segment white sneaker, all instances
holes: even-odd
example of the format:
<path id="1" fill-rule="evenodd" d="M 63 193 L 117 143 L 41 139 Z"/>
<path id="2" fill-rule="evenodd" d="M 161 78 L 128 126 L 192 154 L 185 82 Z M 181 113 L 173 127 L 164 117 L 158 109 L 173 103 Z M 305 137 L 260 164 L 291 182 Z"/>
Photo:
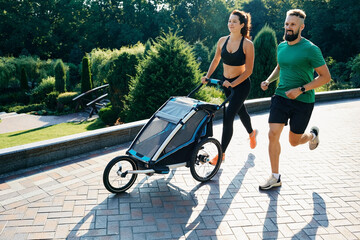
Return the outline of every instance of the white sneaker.
<path id="1" fill-rule="evenodd" d="M 259 187 L 260 190 L 268 190 L 274 187 L 278 187 L 281 186 L 282 182 L 281 181 L 281 176 L 280 174 L 279 179 L 276 179 L 272 174 L 267 181 L 261 185 Z"/>
<path id="2" fill-rule="evenodd" d="M 314 126 L 313 128 L 312 126 L 310 133 L 311 133 L 315 134 L 316 137 L 312 140 L 309 141 L 309 149 L 312 150 L 316 149 L 319 144 L 320 140 L 319 139 L 319 128 Z"/>

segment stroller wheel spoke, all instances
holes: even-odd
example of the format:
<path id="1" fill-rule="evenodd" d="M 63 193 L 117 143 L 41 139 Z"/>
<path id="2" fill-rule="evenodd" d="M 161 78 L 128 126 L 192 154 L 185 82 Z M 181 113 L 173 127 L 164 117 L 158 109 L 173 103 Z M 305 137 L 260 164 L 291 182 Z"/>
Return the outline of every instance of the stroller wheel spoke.
<path id="1" fill-rule="evenodd" d="M 103 178 L 103 182 L 106 189 L 113 193 L 120 193 L 125 191 L 131 187 L 137 178 L 137 174 L 128 173 L 127 171 L 132 170 L 137 170 L 137 165 L 135 161 L 131 157 L 125 156 L 120 156 L 112 159 L 106 167 L 104 171 Z"/>
<path id="2" fill-rule="evenodd" d="M 212 138 L 208 138 L 203 140 L 196 146 L 192 156 L 190 167 L 191 173 L 196 180 L 203 182 L 210 180 L 217 172 L 220 166 L 221 162 L 222 161 L 218 161 L 215 165 L 210 164 L 210 160 L 218 156 L 222 156 L 222 152 L 221 149 L 220 144 L 217 140 Z"/>

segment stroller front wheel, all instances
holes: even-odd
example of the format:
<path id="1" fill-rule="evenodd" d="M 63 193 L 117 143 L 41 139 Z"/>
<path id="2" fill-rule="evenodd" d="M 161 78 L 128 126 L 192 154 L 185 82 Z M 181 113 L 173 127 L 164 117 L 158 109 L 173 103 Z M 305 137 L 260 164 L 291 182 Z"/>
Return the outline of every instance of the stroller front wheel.
<path id="1" fill-rule="evenodd" d="M 192 175 L 196 180 L 201 182 L 205 182 L 211 179 L 218 171 L 221 165 L 221 161 L 217 161 L 216 165 L 210 164 L 210 160 L 217 157 L 222 160 L 222 150 L 219 141 L 213 138 L 206 138 L 198 143 L 195 147 L 194 151 L 191 158 L 190 166 L 190 170 Z"/>
<path id="2" fill-rule="evenodd" d="M 126 171 L 136 170 L 138 169 L 137 165 L 134 159 L 128 156 L 120 156 L 111 160 L 106 167 L 103 174 L 103 181 L 105 188 L 109 191 L 113 193 L 120 193 L 125 191 L 129 189 L 134 183 L 137 177 L 137 174 L 129 173 Z"/>

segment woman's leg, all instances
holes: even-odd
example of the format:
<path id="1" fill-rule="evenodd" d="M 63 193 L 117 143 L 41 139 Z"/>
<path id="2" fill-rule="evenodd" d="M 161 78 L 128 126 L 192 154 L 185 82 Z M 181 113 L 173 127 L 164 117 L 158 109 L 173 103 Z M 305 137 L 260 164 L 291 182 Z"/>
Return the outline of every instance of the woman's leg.
<path id="1" fill-rule="evenodd" d="M 249 115 L 244 104 L 244 102 L 248 95 L 250 91 L 250 80 L 248 79 L 242 83 L 234 88 L 234 93 L 233 97 L 230 101 L 225 114 L 223 122 L 223 126 L 222 145 L 223 152 L 225 152 L 231 140 L 233 133 L 233 124 L 236 114 L 238 114 L 244 126 L 249 134 L 253 132 L 250 116 Z M 230 95 L 230 90 L 225 88 L 225 95 L 228 96 Z"/>

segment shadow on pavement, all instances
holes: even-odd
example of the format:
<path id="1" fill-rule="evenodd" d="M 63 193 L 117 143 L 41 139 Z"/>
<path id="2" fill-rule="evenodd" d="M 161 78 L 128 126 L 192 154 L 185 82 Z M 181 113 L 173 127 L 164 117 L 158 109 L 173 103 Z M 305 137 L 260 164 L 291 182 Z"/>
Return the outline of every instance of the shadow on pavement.
<path id="1" fill-rule="evenodd" d="M 255 166 L 254 161 L 255 157 L 253 154 L 249 154 L 248 158 L 241 170 L 234 177 L 223 195 L 220 197 L 219 180 L 223 169 L 220 169 L 217 175 L 210 181 L 206 183 L 199 183 L 189 191 L 180 188 L 170 182 L 171 179 L 175 179 L 176 170 L 173 170 L 167 178 L 156 179 L 150 182 L 147 181 L 150 177 L 145 177 L 137 183 L 132 192 L 116 195 L 112 194 L 90 211 L 86 216 L 82 218 L 70 232 L 66 239 L 85 239 L 98 236 L 103 236 L 124 239 L 158 239 L 162 238 L 179 239 L 185 236 L 187 239 L 198 238 L 198 231 L 209 231 L 204 235 L 211 236 L 216 236 L 216 231 L 229 209 L 234 197 L 241 187 L 243 181 L 248 169 Z M 147 191 L 142 191 L 142 187 L 146 185 Z M 207 199 L 202 198 L 207 195 Z M 234 186 L 236 190 L 234 193 Z"/>
<path id="2" fill-rule="evenodd" d="M 313 215 L 311 221 L 297 233 L 291 238 L 292 240 L 311 239 L 315 240 L 317 231 L 319 227 L 326 227 L 329 225 L 326 210 L 326 204 L 322 197 L 317 193 L 313 192 L 312 196 L 313 200 Z M 277 220 L 277 206 L 278 196 L 280 193 L 280 188 L 264 191 L 260 191 L 265 193 L 269 196 L 270 200 L 263 228 L 263 234 L 262 239 L 278 239 L 279 230 Z"/>
<path id="3" fill-rule="evenodd" d="M 196 239 L 199 237 L 197 233 L 203 231 L 202 236 L 216 236 L 216 232 L 219 226 L 229 210 L 234 197 L 240 189 L 248 169 L 255 166 L 254 161 L 256 156 L 250 153 L 247 160 L 242 168 L 238 172 L 234 177 L 231 182 L 228 186 L 224 194 L 220 197 L 220 190 L 219 181 L 217 181 L 217 185 L 210 185 L 209 193 L 216 193 L 216 196 L 208 197 L 207 202 L 205 206 L 210 207 L 210 210 L 204 208 L 200 213 L 195 220 L 194 220 L 185 228 L 184 235 L 187 238 L 192 239 Z M 220 205 L 215 202 L 222 203 L 220 208 L 221 212 L 218 216 L 214 217 L 208 214 L 210 213 L 212 205 L 218 209 Z M 235 185 L 237 191 L 231 191 Z M 211 222 L 206 221 L 207 216 L 209 221 Z M 216 221 L 212 220 L 216 217 Z M 205 217 L 205 221 L 203 220 Z"/>
<path id="4" fill-rule="evenodd" d="M 276 188 L 265 191 L 259 191 L 266 193 L 270 199 L 270 200 L 263 228 L 263 234 L 262 239 L 277 239 L 279 230 L 278 231 L 277 216 L 277 206 L 278 198 L 280 191 L 281 186 L 280 188 Z"/>
<path id="5" fill-rule="evenodd" d="M 294 235 L 292 239 L 294 240 L 308 238 L 313 239 L 315 240 L 317 231 L 320 226 L 324 227 L 328 227 L 329 224 L 327 215 L 326 210 L 326 204 L 322 197 L 317 193 L 313 192 L 312 196 L 314 208 L 313 209 L 313 216 L 310 222 L 302 229 L 296 234 Z"/>

